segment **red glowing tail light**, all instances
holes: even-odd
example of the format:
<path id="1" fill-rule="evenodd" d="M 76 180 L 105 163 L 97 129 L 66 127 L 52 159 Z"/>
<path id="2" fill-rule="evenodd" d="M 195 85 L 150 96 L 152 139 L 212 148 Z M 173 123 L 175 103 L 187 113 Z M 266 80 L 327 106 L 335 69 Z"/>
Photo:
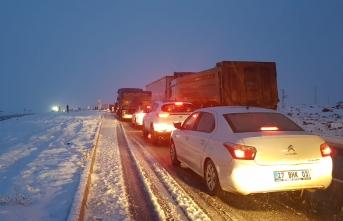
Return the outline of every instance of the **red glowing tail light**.
<path id="1" fill-rule="evenodd" d="M 223 143 L 223 145 L 230 153 L 234 159 L 249 160 L 254 160 L 255 157 L 257 152 L 256 148 L 251 146 L 247 146 L 243 145 L 230 143 L 226 142 L 227 143 Z"/>
<path id="2" fill-rule="evenodd" d="M 261 127 L 261 131 L 275 131 L 279 130 L 278 127 Z"/>
<path id="3" fill-rule="evenodd" d="M 330 156 L 331 152 L 331 148 L 330 147 L 327 143 L 324 143 L 320 145 L 320 149 L 322 157 Z"/>

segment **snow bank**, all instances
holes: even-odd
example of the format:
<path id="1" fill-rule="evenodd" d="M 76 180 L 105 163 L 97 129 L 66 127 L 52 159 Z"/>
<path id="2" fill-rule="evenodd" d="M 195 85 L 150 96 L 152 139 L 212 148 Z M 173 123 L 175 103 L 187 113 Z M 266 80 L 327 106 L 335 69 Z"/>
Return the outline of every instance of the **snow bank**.
<path id="1" fill-rule="evenodd" d="M 80 216 L 84 217 L 84 207 L 87 200 L 89 184 L 90 184 L 90 178 L 92 171 L 93 164 L 95 159 L 95 153 L 97 145 L 99 138 L 99 133 L 100 133 L 103 121 L 103 117 L 101 117 L 101 120 L 97 129 L 93 142 L 92 146 L 89 150 L 89 156 L 86 156 L 85 162 L 86 161 L 84 170 L 83 170 L 81 175 L 79 184 L 71 207 L 67 221 L 74 221 L 79 220 Z"/>

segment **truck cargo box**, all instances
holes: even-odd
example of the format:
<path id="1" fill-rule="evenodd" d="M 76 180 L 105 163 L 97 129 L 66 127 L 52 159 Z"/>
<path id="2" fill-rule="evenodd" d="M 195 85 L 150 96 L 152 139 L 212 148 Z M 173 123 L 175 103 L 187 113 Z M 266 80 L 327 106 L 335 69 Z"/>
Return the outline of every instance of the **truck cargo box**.
<path id="1" fill-rule="evenodd" d="M 169 97 L 172 99 L 183 100 L 187 100 L 191 102 L 198 108 L 213 106 L 250 106 L 263 107 L 272 109 L 276 109 L 278 101 L 277 75 L 275 62 L 256 62 L 234 61 L 223 61 L 216 64 L 214 68 L 203 71 L 177 77 L 171 83 L 169 91 L 170 91 Z M 178 72 L 174 72 L 174 76 L 178 76 Z"/>
<path id="2" fill-rule="evenodd" d="M 165 76 L 153 82 L 146 85 L 146 91 L 151 91 L 152 95 L 152 102 L 160 100 L 159 101 L 167 100 L 168 99 L 167 94 L 167 90 L 169 87 L 170 82 L 174 79 L 174 76 Z"/>

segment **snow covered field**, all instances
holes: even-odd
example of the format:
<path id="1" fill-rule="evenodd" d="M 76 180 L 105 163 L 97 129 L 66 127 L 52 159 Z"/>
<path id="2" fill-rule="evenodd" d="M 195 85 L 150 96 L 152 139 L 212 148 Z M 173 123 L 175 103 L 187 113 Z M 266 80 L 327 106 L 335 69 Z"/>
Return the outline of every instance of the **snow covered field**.
<path id="1" fill-rule="evenodd" d="M 339 102 L 334 105 L 290 105 L 279 109 L 279 111 L 285 114 L 304 129 L 311 132 L 315 134 L 321 135 L 326 141 L 330 142 L 343 144 L 343 102 Z"/>
<path id="2" fill-rule="evenodd" d="M 79 112 L 59 113 L 55 112 L 49 113 L 32 115 L 0 121 L 0 198 L 0 220 L 66 220 L 68 216 L 71 205 L 74 199 L 75 192 L 79 184 L 80 174 L 83 169 L 85 157 L 93 142 L 100 119 L 99 112 L 95 111 L 81 111 Z"/>
<path id="3" fill-rule="evenodd" d="M 96 133 L 103 114 L 96 111 L 77 111 L 79 112 L 59 113 L 55 112 L 31 115 L 0 121 L 0 210 L 0 220 L 66 220 L 73 203 L 75 194 L 79 184 L 85 181 L 80 177 L 85 166 L 85 160 L 89 158 L 89 151 L 93 144 L 96 137 Z M 342 143 L 343 131 L 343 101 L 335 105 L 318 106 L 310 105 L 299 105 L 287 106 L 279 110 L 288 116 L 305 129 L 324 136 L 328 139 L 332 139 Z"/>

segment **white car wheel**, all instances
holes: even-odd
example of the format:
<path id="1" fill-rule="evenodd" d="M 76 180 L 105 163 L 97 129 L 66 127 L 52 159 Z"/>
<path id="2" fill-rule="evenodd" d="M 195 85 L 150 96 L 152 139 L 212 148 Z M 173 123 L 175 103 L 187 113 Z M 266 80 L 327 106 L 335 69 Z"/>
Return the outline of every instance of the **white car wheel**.
<path id="1" fill-rule="evenodd" d="M 151 126 L 150 131 L 151 139 L 150 137 L 152 144 L 157 144 L 159 139 L 159 137 L 157 136 L 155 131 L 154 130 L 153 126 Z"/>
<path id="2" fill-rule="evenodd" d="M 213 162 L 210 160 L 209 159 L 206 163 L 205 168 L 205 180 L 206 186 L 208 190 L 210 195 L 217 195 L 220 189 L 219 181 L 216 169 Z"/>
<path id="3" fill-rule="evenodd" d="M 171 142 L 170 147 L 170 156 L 172 163 L 172 164 L 177 166 L 180 165 L 180 162 L 177 158 L 176 150 L 174 142 Z"/>
<path id="4" fill-rule="evenodd" d="M 148 134 L 149 134 L 146 130 L 144 126 L 144 124 L 143 122 L 142 129 L 143 138 L 146 138 L 144 139 L 148 138 Z"/>
<path id="5" fill-rule="evenodd" d="M 133 124 L 134 129 L 135 128 L 138 128 L 136 117 Z"/>

